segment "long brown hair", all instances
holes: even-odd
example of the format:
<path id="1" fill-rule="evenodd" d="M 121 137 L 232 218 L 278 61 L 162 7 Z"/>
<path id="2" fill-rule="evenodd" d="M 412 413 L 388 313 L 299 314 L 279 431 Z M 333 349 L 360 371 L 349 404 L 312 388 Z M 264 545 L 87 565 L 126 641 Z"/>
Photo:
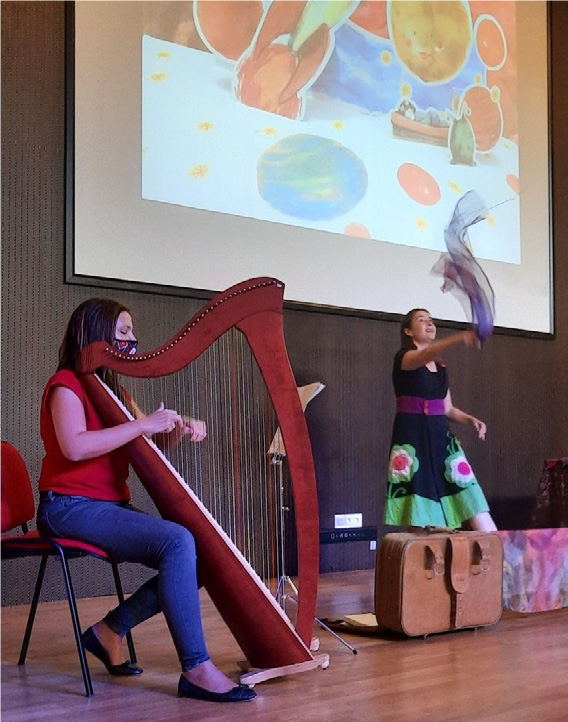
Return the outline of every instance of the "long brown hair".
<path id="1" fill-rule="evenodd" d="M 67 369 L 74 370 L 80 354 L 83 348 L 97 341 L 104 341 L 112 345 L 115 335 L 116 326 L 119 315 L 123 312 L 131 313 L 125 306 L 113 300 L 101 298 L 92 298 L 80 304 L 71 315 L 59 352 L 59 364 L 57 370 Z M 107 370 L 99 369 L 97 373 L 103 381 L 116 391 L 117 385 L 115 374 Z"/>
<path id="2" fill-rule="evenodd" d="M 427 309 L 421 308 L 414 308 L 407 313 L 402 319 L 400 323 L 400 329 L 401 349 L 414 350 L 416 347 L 412 338 L 405 333 L 405 329 L 410 329 L 415 313 L 422 311 L 428 313 Z"/>

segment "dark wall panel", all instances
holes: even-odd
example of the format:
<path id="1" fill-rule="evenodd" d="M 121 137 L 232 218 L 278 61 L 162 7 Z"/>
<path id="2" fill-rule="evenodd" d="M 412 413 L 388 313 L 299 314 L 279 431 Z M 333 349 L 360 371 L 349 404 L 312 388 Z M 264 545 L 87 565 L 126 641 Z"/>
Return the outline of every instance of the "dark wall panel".
<path id="1" fill-rule="evenodd" d="M 2 2 L 2 201 L 3 223 L 2 292 L 2 438 L 14 443 L 27 461 L 33 478 L 38 477 L 42 453 L 38 424 L 38 409 L 41 392 L 56 363 L 58 345 L 71 309 L 93 294 L 117 297 L 132 309 L 143 348 L 150 348 L 172 335 L 202 305 L 200 301 L 166 296 L 116 292 L 64 284 L 64 8 L 61 2 Z M 486 443 L 476 441 L 472 428 L 458 431 L 488 497 L 499 500 L 503 508 L 534 495 L 543 459 L 567 454 L 566 415 L 567 408 L 568 304 L 565 279 L 568 275 L 568 210 L 563 200 L 568 194 L 568 139 L 565 132 L 568 103 L 563 87 L 568 65 L 563 45 L 568 29 L 568 3 L 552 3 L 553 73 L 552 141 L 557 335 L 553 341 L 495 335 L 481 353 L 459 348 L 448 359 L 454 404 L 487 421 L 489 431 Z M 285 313 L 285 329 L 291 361 L 299 384 L 321 380 L 327 387 L 308 407 L 307 414 L 317 468 L 322 528 L 332 528 L 334 513 L 363 512 L 364 526 L 378 526 L 380 532 L 391 426 L 394 404 L 390 383 L 391 366 L 398 339 L 397 324 L 377 320 L 293 310 Z M 322 571 L 368 568 L 375 563 L 367 542 L 322 545 Z M 3 564 L 2 605 L 28 602 L 37 564 L 13 561 Z M 112 593 L 109 571 L 103 564 L 87 562 L 76 579 L 77 592 L 84 597 Z M 131 591 L 149 572 L 128 564 L 124 570 L 125 588 Z M 135 479 L 131 480 L 135 504 L 151 511 L 151 504 Z M 64 592 L 52 574 L 44 598 L 57 600 Z"/>

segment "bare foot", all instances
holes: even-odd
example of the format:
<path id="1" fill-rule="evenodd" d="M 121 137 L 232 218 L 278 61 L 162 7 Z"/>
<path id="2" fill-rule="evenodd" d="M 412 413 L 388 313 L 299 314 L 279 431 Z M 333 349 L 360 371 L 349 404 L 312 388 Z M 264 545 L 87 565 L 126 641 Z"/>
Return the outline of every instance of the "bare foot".
<path id="1" fill-rule="evenodd" d="M 124 661 L 122 649 L 122 637 L 109 628 L 103 620 L 92 626 L 92 628 L 95 635 L 106 652 L 112 665 L 121 665 Z"/>
<path id="2" fill-rule="evenodd" d="M 210 659 L 194 668 L 183 673 L 184 677 L 190 682 L 209 691 L 219 693 L 227 692 L 239 685 L 229 678 L 214 665 Z"/>

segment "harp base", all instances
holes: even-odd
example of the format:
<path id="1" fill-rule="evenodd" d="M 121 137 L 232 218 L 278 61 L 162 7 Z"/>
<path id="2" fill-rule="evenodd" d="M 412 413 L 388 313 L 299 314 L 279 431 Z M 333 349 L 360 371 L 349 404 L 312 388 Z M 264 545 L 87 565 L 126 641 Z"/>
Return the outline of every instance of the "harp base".
<path id="1" fill-rule="evenodd" d="M 329 665 L 329 655 L 324 654 L 314 656 L 314 658 L 305 662 L 278 667 L 262 669 L 254 669 L 240 675 L 240 684 L 246 684 L 250 686 L 272 679 L 276 678 L 304 672 L 320 667 L 325 670 Z M 238 664 L 246 669 L 246 661 Z"/>

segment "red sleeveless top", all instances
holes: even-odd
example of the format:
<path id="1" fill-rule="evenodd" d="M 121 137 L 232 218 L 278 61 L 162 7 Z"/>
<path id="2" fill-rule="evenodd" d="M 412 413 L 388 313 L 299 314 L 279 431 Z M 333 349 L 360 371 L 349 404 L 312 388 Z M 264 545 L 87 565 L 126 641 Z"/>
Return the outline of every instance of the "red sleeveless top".
<path id="1" fill-rule="evenodd" d="M 42 399 L 40 417 L 40 431 L 45 450 L 39 482 L 39 492 L 52 491 L 62 494 L 82 496 L 99 500 L 116 501 L 129 501 L 130 493 L 126 482 L 128 475 L 128 461 L 125 451 L 121 448 L 95 458 L 78 461 L 71 461 L 64 457 L 58 443 L 50 410 L 48 404 L 50 391 L 59 386 L 70 389 L 81 400 L 85 413 L 87 431 L 93 431 L 106 428 L 97 411 L 85 393 L 75 373 L 70 370 L 61 370 L 51 377 L 45 388 Z"/>

